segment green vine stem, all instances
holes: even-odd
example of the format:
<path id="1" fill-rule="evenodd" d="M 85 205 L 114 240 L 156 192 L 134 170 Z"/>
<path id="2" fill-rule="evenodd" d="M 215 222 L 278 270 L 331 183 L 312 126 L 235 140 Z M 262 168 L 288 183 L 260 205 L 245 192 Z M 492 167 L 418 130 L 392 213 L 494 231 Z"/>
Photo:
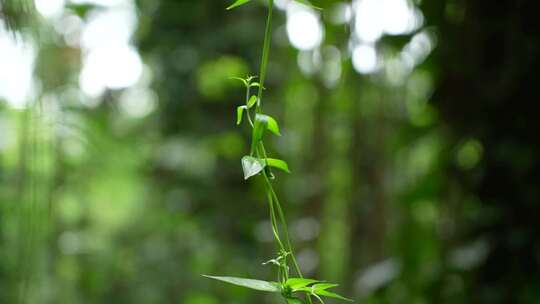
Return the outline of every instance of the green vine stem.
<path id="1" fill-rule="evenodd" d="M 259 81 L 260 85 L 258 89 L 258 99 L 256 107 L 256 113 L 262 113 L 262 98 L 268 63 L 272 32 L 272 23 L 274 4 L 274 0 L 268 0 L 268 11 L 265 31 L 260 68 Z M 269 206 L 272 211 L 273 207 L 275 203 L 283 231 L 283 235 L 287 248 L 283 248 L 282 244 L 279 244 L 282 250 L 286 250 L 290 253 L 295 269 L 299 277 L 303 277 L 301 270 L 296 260 L 290 240 L 285 217 L 284 213 L 278 198 L 266 171 L 263 170 L 262 173 L 264 177 L 265 181 L 266 192 L 271 194 L 269 197 Z M 259 157 L 263 156 L 267 160 L 266 150 L 262 141 L 259 143 L 260 147 L 260 151 L 258 154 Z M 273 227 L 273 229 L 279 231 L 279 227 Z M 275 240 L 279 243 L 282 243 L 277 239 Z"/>
<path id="2" fill-rule="evenodd" d="M 272 23 L 274 4 L 274 0 L 268 0 L 268 11 L 264 39 L 261 60 L 259 76 L 260 85 L 258 89 L 258 100 L 256 108 L 256 113 L 261 113 L 261 103 L 266 77 L 267 68 L 269 59 L 269 54 L 271 41 L 272 31 Z"/>

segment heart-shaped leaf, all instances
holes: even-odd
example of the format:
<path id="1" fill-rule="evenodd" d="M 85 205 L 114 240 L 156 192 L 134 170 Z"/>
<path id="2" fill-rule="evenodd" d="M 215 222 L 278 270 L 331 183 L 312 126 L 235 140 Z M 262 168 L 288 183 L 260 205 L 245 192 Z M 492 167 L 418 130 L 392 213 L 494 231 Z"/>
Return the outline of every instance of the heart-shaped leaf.
<path id="1" fill-rule="evenodd" d="M 280 293 L 280 288 L 278 283 L 265 281 L 252 279 L 224 276 L 218 276 L 202 275 L 205 277 L 225 282 L 231 284 L 248 288 L 256 290 L 269 292 L 273 292 Z"/>
<path id="2" fill-rule="evenodd" d="M 250 156 L 244 156 L 241 161 L 245 180 L 246 180 L 262 171 L 266 165 L 264 161 L 258 158 L 257 158 Z"/>
<path id="3" fill-rule="evenodd" d="M 284 171 L 288 173 L 290 173 L 290 171 L 288 165 L 285 161 L 278 159 L 270 158 L 266 158 L 266 165 L 272 167 L 277 168 Z"/>
<path id="4" fill-rule="evenodd" d="M 233 4 L 226 8 L 228 9 L 226 10 L 230 10 L 237 7 L 245 4 L 251 1 L 252 0 L 238 0 L 233 3 Z"/>

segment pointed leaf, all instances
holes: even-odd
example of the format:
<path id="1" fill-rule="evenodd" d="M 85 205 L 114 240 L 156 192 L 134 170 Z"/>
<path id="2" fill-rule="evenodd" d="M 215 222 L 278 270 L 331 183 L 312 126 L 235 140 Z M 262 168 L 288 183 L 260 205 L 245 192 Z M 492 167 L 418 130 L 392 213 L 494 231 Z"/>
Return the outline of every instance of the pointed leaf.
<path id="1" fill-rule="evenodd" d="M 205 277 L 229 283 L 235 285 L 244 287 L 261 291 L 271 292 L 275 292 L 279 293 L 280 291 L 279 285 L 277 283 L 251 279 L 233 277 L 223 276 L 216 276 L 202 275 Z"/>
<path id="2" fill-rule="evenodd" d="M 268 115 L 262 114 L 257 114 L 256 117 L 257 120 L 264 121 L 266 122 L 267 129 L 273 133 L 278 136 L 281 136 L 280 129 L 279 131 L 279 126 L 276 120 L 272 117 Z"/>
<path id="3" fill-rule="evenodd" d="M 335 293 L 324 290 L 315 290 L 314 293 L 321 296 L 329 297 L 352 302 L 354 300 L 350 299 L 349 299 Z"/>
<path id="4" fill-rule="evenodd" d="M 257 174 L 263 170 L 266 165 L 265 162 L 260 159 L 250 156 L 244 156 L 241 161 L 245 180 Z"/>
<path id="5" fill-rule="evenodd" d="M 311 287 L 315 290 L 325 290 L 331 288 L 333 288 L 339 286 L 338 284 L 328 283 L 317 283 L 319 284 L 315 284 Z"/>
<path id="6" fill-rule="evenodd" d="M 302 278 L 290 278 L 286 281 L 285 285 L 290 287 L 294 291 L 297 289 L 308 286 L 309 285 L 315 283 L 320 282 L 320 281 L 312 279 Z"/>
<path id="7" fill-rule="evenodd" d="M 226 10 L 230 10 L 237 7 L 245 4 L 251 1 L 252 0 L 238 0 L 233 3 L 233 4 L 226 8 L 228 9 Z"/>
<path id="8" fill-rule="evenodd" d="M 252 108 L 256 103 L 258 98 L 256 98 L 258 97 L 254 95 L 252 96 L 251 96 L 248 102 L 247 106 L 248 108 Z"/>
<path id="9" fill-rule="evenodd" d="M 288 173 L 290 173 L 290 171 L 288 165 L 285 161 L 278 159 L 270 158 L 266 158 L 266 165 L 272 167 L 277 168 L 284 171 Z"/>
<path id="10" fill-rule="evenodd" d="M 279 126 L 276 120 L 270 116 L 268 116 L 268 123 L 267 127 L 269 131 L 270 131 L 278 136 L 281 136 L 280 129 L 279 131 Z"/>
<path id="11" fill-rule="evenodd" d="M 246 105 L 237 107 L 237 122 L 236 120 L 237 125 L 240 125 L 242 121 L 244 109 L 245 110 L 248 108 L 245 106 Z"/>

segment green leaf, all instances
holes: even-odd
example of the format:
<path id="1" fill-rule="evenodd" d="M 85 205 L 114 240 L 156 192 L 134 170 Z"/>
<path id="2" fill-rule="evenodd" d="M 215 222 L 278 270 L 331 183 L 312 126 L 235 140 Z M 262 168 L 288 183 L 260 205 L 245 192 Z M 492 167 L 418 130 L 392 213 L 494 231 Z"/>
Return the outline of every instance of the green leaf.
<path id="1" fill-rule="evenodd" d="M 237 7 L 245 4 L 251 1 L 252 0 L 238 0 L 233 3 L 233 4 L 226 8 L 228 9 L 226 10 L 230 10 Z"/>
<path id="2" fill-rule="evenodd" d="M 277 122 L 274 118 L 268 115 L 262 114 L 256 114 L 256 120 L 262 121 L 266 122 L 266 125 L 267 129 L 273 133 L 278 136 L 282 136 L 281 135 L 278 123 Z"/>
<path id="3" fill-rule="evenodd" d="M 311 287 L 315 290 L 325 290 L 331 288 L 333 288 L 339 286 L 338 284 L 328 283 L 319 283 L 315 284 Z"/>
<path id="4" fill-rule="evenodd" d="M 242 82 L 246 88 L 247 87 L 249 86 L 249 85 L 247 81 L 247 80 L 244 79 L 239 77 L 229 77 L 229 79 L 233 80 L 237 80 Z"/>
<path id="5" fill-rule="evenodd" d="M 256 103 L 258 99 L 257 96 L 253 95 L 254 96 L 251 96 L 247 104 L 248 109 L 249 108 L 252 108 Z"/>
<path id="6" fill-rule="evenodd" d="M 237 122 L 236 120 L 237 125 L 240 125 L 242 121 L 243 115 L 244 110 L 247 110 L 247 108 L 244 104 L 243 106 L 238 106 L 237 109 Z"/>
<path id="7" fill-rule="evenodd" d="M 264 169 L 266 165 L 265 162 L 258 158 L 257 158 L 250 156 L 244 156 L 241 161 L 245 180 L 246 180 L 255 175 L 259 173 Z"/>
<path id="8" fill-rule="evenodd" d="M 301 299 L 292 297 L 288 297 L 287 299 L 286 297 L 287 304 L 304 304 L 304 303 Z"/>
<path id="9" fill-rule="evenodd" d="M 216 276 L 202 275 L 205 277 L 229 283 L 235 285 L 244 287 L 261 291 L 271 292 L 275 292 L 279 293 L 280 291 L 278 283 L 259 280 L 250 279 L 233 277 L 223 276 Z"/>
<path id="10" fill-rule="evenodd" d="M 349 299 L 335 293 L 324 290 L 314 290 L 314 293 L 321 296 L 329 297 L 352 302 L 354 300 L 350 299 Z"/>
<path id="11" fill-rule="evenodd" d="M 315 6 L 309 3 L 308 1 L 304 0 L 294 0 L 297 2 L 314 9 L 318 10 L 322 10 L 322 8 Z"/>
<path id="12" fill-rule="evenodd" d="M 288 165 L 285 161 L 278 159 L 270 158 L 266 158 L 266 164 L 271 167 L 277 168 L 284 171 L 288 173 L 290 173 L 290 171 Z"/>
<path id="13" fill-rule="evenodd" d="M 300 288 L 305 287 L 311 284 L 315 283 L 320 282 L 320 281 L 312 279 L 302 278 L 289 278 L 285 283 L 285 285 L 289 287 L 294 291 L 295 291 Z"/>

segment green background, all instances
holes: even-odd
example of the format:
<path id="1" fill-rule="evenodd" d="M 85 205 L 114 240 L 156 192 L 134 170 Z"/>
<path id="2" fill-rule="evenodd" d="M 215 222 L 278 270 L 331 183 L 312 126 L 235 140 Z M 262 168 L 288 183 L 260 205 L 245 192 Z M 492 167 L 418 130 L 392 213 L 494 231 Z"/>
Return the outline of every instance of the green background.
<path id="1" fill-rule="evenodd" d="M 307 276 L 340 283 L 337 291 L 361 303 L 538 303 L 540 299 L 540 231 L 537 218 L 540 183 L 538 120 L 532 104 L 538 100 L 537 84 L 540 48 L 539 28 L 533 1 L 424 0 L 411 3 L 424 14 L 423 27 L 412 33 L 383 37 L 376 44 L 385 67 L 369 76 L 355 72 L 348 49 L 354 21 L 336 25 L 329 21 L 336 1 L 312 1 L 324 9 L 320 14 L 326 37 L 317 51 L 299 51 L 290 45 L 284 27 L 287 16 L 281 9 L 275 12 L 273 41 L 263 108 L 279 120 L 283 137 L 267 139 L 272 154 L 288 161 L 292 174 L 277 173 L 276 187 L 285 208 L 300 264 Z M 185 0 L 135 1 L 137 24 L 132 40 L 146 67 L 146 91 L 156 102 L 154 110 L 142 117 L 133 117 L 119 104 L 124 90 L 109 89 L 95 99 L 84 95 L 78 86 L 84 50 L 65 41 L 52 21 L 33 11 L 32 1 L 3 1 L 0 17 L 12 30 L 4 33 L 32 43 L 36 53 L 34 76 L 39 85 L 27 108 L 15 110 L 5 98 L 0 97 L 0 165 L 0 303 L 176 303 L 197 304 L 277 302 L 281 299 L 204 279 L 201 274 L 228 275 L 272 280 L 274 269 L 260 264 L 275 255 L 262 185 L 255 180 L 244 181 L 239 159 L 249 151 L 249 131 L 235 126 L 235 108 L 242 103 L 243 88 L 226 77 L 257 74 L 266 17 L 263 2 L 255 1 L 230 12 L 224 9 L 229 3 L 213 0 Z M 421 31 L 430 35 L 433 46 L 427 57 L 402 76 L 388 63 Z M 338 82 L 329 86 L 326 79 L 328 71 L 320 67 L 309 74 L 299 68 L 300 57 L 321 58 L 324 67 L 328 45 L 340 53 Z M 67 2 L 62 14 L 87 20 L 105 8 L 99 5 Z"/>

